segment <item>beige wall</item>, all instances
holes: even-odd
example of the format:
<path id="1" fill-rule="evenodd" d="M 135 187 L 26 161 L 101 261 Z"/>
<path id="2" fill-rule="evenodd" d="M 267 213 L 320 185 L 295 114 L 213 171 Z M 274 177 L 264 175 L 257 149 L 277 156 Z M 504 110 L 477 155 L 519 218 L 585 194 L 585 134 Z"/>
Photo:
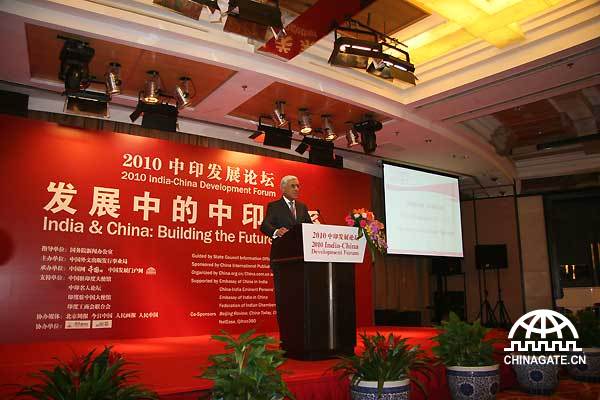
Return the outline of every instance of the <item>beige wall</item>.
<path id="1" fill-rule="evenodd" d="M 509 315 L 513 322 L 524 313 L 523 304 L 522 280 L 517 233 L 516 211 L 513 197 L 498 198 L 477 200 L 474 207 L 473 201 L 466 201 L 461 203 L 464 254 L 463 269 L 466 274 L 467 288 L 467 311 L 469 320 L 474 320 L 479 312 L 480 298 L 478 288 L 478 274 L 483 279 L 483 271 L 478 271 L 475 266 L 475 250 L 476 238 L 475 221 L 477 226 L 478 244 L 507 244 L 508 269 L 500 269 L 499 273 L 503 299 Z M 497 276 L 496 271 L 486 271 L 485 275 L 489 294 L 488 299 L 493 308 L 497 300 Z M 475 217 L 474 208 L 477 212 Z"/>
<path id="2" fill-rule="evenodd" d="M 523 265 L 523 275 L 525 294 L 526 311 L 543 308 L 552 309 L 552 298 L 551 279 L 548 256 L 543 201 L 542 196 L 530 196 L 518 198 L 518 207 L 521 238 Z"/>

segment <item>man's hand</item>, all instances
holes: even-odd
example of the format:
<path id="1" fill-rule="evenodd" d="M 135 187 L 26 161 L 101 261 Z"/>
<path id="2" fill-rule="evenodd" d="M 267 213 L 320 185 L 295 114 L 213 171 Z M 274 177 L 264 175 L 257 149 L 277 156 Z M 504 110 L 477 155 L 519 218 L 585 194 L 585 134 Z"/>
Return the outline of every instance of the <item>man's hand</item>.
<path id="1" fill-rule="evenodd" d="M 288 228 L 282 227 L 275 231 L 277 237 L 281 237 L 290 230 L 286 229 Z"/>

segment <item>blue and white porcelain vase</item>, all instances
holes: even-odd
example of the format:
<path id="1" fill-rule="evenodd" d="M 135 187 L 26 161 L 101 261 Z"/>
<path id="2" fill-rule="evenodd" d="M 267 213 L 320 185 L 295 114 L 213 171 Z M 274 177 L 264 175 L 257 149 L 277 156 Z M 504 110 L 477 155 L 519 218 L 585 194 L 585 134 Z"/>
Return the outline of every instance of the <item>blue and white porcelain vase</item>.
<path id="1" fill-rule="evenodd" d="M 582 348 L 586 358 L 586 363 L 579 365 L 568 365 L 567 368 L 570 376 L 576 380 L 590 382 L 600 382 L 600 348 Z"/>
<path id="2" fill-rule="evenodd" d="M 409 400 L 410 382 L 409 378 L 398 381 L 392 381 L 384 382 L 383 390 L 381 399 L 390 400 Z M 351 393 L 351 400 L 377 400 L 377 381 L 359 381 L 356 385 L 352 385 L 350 389 Z"/>
<path id="3" fill-rule="evenodd" d="M 511 364 L 516 374 L 519 385 L 522 390 L 527 393 L 537 395 L 550 395 L 555 391 L 559 383 L 559 379 L 558 374 L 561 368 L 561 365 L 553 364 L 531 363 L 533 364 Z"/>
<path id="4" fill-rule="evenodd" d="M 447 367 L 446 372 L 450 393 L 453 400 L 492 400 L 496 398 L 496 395 L 499 390 L 499 364 L 479 367 L 469 367 L 453 366 Z"/>

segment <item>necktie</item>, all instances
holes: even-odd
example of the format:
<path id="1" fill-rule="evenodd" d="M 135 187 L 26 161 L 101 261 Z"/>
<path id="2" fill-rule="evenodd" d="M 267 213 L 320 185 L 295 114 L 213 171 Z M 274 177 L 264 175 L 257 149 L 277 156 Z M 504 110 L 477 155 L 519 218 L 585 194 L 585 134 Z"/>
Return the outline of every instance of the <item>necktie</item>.
<path id="1" fill-rule="evenodd" d="M 294 220 L 296 220 L 296 212 L 295 203 L 296 202 L 292 201 L 290 203 L 290 209 L 293 216 Z"/>

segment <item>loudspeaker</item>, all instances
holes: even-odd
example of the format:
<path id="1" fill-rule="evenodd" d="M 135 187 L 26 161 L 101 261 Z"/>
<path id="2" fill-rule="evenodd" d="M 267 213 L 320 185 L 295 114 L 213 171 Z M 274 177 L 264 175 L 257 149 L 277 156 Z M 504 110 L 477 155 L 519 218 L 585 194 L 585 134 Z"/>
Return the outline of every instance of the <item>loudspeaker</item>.
<path id="1" fill-rule="evenodd" d="M 14 115 L 18 116 L 27 117 L 28 113 L 28 101 L 29 97 L 28 95 L 0 90 L 0 113 Z"/>
<path id="2" fill-rule="evenodd" d="M 476 257 L 476 265 L 477 269 L 501 269 L 508 268 L 507 253 L 507 248 L 506 244 L 494 244 L 492 245 L 476 245 L 475 249 Z"/>
<path id="3" fill-rule="evenodd" d="M 460 274 L 462 271 L 461 265 L 462 263 L 462 259 L 453 257 L 432 257 L 432 274 L 438 274 L 447 275 Z"/>

